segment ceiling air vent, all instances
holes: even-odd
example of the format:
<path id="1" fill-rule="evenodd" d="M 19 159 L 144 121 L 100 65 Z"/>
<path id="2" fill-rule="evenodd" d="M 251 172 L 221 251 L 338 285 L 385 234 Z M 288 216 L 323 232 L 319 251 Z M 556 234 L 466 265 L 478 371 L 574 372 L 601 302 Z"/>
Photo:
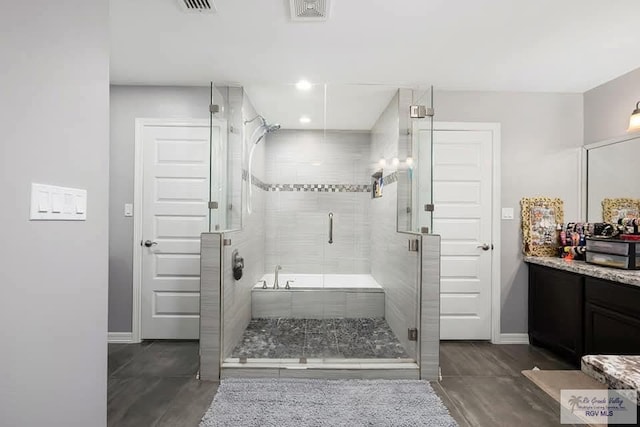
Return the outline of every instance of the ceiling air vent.
<path id="1" fill-rule="evenodd" d="M 323 21 L 327 20 L 329 13 L 329 0 L 290 0 L 291 17 L 293 21 Z"/>
<path id="2" fill-rule="evenodd" d="M 214 4 L 213 0 L 177 0 L 182 10 L 191 13 L 207 13 L 211 14 L 216 12 L 215 4 Z"/>

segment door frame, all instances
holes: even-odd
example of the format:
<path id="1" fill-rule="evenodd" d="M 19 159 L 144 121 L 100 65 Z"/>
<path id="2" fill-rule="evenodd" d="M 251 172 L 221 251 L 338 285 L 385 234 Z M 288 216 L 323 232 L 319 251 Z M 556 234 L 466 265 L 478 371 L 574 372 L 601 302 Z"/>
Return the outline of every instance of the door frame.
<path id="1" fill-rule="evenodd" d="M 198 127 L 223 126 L 226 132 L 226 121 L 213 119 L 211 123 L 209 119 L 182 119 L 160 118 L 135 118 L 135 144 L 134 167 L 134 202 L 133 218 L 134 224 L 132 245 L 133 251 L 132 309 L 132 324 L 131 343 L 141 343 L 142 265 L 142 250 L 141 242 L 143 238 L 143 184 L 144 177 L 143 162 L 143 148 L 144 144 L 143 137 L 145 127 L 161 126 L 172 127 Z"/>
<path id="2" fill-rule="evenodd" d="M 492 135 L 492 186 L 491 227 L 492 227 L 491 244 L 493 245 L 491 267 L 491 343 L 498 344 L 502 343 L 501 334 L 501 124 L 494 122 L 443 122 L 433 121 L 433 131 L 490 131 Z"/>

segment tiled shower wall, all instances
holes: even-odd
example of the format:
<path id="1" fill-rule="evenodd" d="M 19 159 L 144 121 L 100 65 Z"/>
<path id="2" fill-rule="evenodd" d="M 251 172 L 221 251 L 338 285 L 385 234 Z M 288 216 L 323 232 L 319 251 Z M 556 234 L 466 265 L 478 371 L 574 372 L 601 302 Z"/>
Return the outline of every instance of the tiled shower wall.
<path id="1" fill-rule="evenodd" d="M 252 214 L 248 213 L 246 207 L 246 198 L 248 194 L 248 184 L 246 180 L 240 180 L 241 175 L 236 173 L 233 178 L 242 184 L 245 201 L 242 213 L 242 230 L 223 233 L 225 238 L 230 239 L 231 245 L 222 247 L 223 273 L 223 290 L 224 306 L 223 310 L 225 330 L 223 336 L 223 356 L 227 357 L 240 339 L 244 330 L 251 319 L 251 289 L 264 273 L 266 267 L 264 254 L 265 230 L 264 225 L 266 193 L 254 186 L 252 201 Z M 255 117 L 256 112 L 247 95 L 241 98 L 237 97 L 230 98 L 230 101 L 235 102 L 234 110 L 243 112 L 243 121 Z M 259 179 L 264 181 L 264 144 L 259 144 L 254 154 L 253 175 Z M 245 264 L 243 277 L 236 281 L 233 277 L 231 262 L 232 252 L 237 249 Z M 254 142 L 248 140 L 255 128 L 260 124 L 256 121 L 247 125 L 244 130 L 245 148 L 244 153 L 248 156 L 248 151 Z M 238 108 L 239 99 L 242 99 L 242 109 Z M 236 155 L 244 150 L 232 150 Z M 229 144 L 238 140 L 234 138 L 230 138 Z M 240 200 L 236 194 L 231 200 Z M 239 203 L 234 209 L 240 208 Z"/>
<path id="2" fill-rule="evenodd" d="M 371 134 L 365 131 L 359 132 L 351 131 L 282 130 L 268 136 L 265 145 L 265 170 L 266 182 L 272 186 L 276 184 L 307 184 L 308 188 L 285 188 L 266 192 L 265 221 L 265 266 L 270 273 L 277 264 L 283 266 L 283 273 L 353 273 L 370 274 L 370 231 L 371 225 L 369 211 L 371 195 L 369 189 L 371 170 L 369 158 Z M 333 244 L 328 244 L 329 211 L 334 213 Z"/>
<path id="3" fill-rule="evenodd" d="M 370 255 L 372 275 L 385 291 L 385 317 L 391 328 L 412 357 L 417 357 L 416 342 L 408 340 L 407 328 L 419 327 L 417 314 L 418 306 L 418 284 L 420 259 L 417 252 L 408 252 L 408 240 L 416 237 L 409 234 L 401 234 L 397 232 L 398 181 L 384 185 L 382 198 L 371 199 L 371 215 L 376 225 L 370 229 L 371 249 Z M 400 131 L 399 98 L 406 98 L 406 93 L 401 89 L 391 101 L 374 126 L 372 142 L 371 161 L 384 157 L 388 164 L 390 159 L 398 156 Z M 385 169 L 383 175 L 388 176 L 396 170 Z"/>

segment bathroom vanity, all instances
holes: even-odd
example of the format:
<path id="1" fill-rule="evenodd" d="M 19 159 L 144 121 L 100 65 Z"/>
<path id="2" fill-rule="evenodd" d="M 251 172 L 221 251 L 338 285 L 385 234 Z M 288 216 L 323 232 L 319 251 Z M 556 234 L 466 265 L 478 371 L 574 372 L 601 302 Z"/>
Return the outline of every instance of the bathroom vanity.
<path id="1" fill-rule="evenodd" d="M 560 258 L 542 257 L 526 257 L 525 262 L 529 263 L 529 336 L 531 344 L 547 348 L 574 364 L 579 365 L 582 356 L 588 354 L 615 354 L 619 355 L 640 354 L 640 272 L 621 270 L 591 265 L 581 261 L 566 261 Z"/>

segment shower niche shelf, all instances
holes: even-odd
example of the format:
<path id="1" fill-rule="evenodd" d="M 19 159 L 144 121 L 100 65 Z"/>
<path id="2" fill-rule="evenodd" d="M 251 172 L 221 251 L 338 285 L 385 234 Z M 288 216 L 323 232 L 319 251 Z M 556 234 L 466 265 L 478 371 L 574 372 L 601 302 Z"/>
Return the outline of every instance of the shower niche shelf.
<path id="1" fill-rule="evenodd" d="M 371 176 L 371 190 L 372 198 L 378 198 L 382 197 L 383 193 L 383 171 L 384 170 L 380 169 Z"/>

